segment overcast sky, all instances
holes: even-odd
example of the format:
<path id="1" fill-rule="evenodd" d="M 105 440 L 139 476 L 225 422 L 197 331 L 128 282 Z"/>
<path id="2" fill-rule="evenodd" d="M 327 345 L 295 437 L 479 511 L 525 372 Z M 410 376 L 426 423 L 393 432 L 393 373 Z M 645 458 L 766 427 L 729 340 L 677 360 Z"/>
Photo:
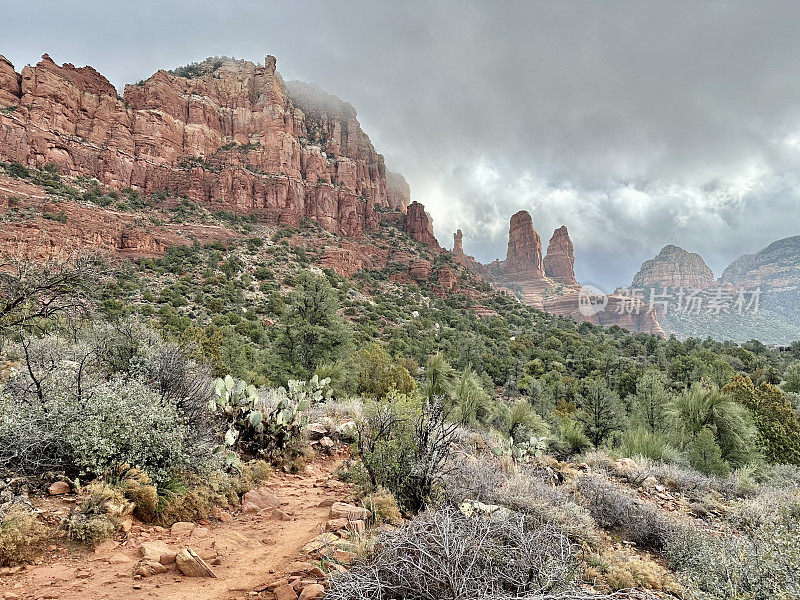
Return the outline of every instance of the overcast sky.
<path id="1" fill-rule="evenodd" d="M 274 54 L 284 78 L 312 81 L 356 106 L 361 123 L 390 168 L 405 175 L 414 198 L 429 208 L 440 243 L 451 248 L 453 230 L 463 229 L 465 250 L 485 262 L 504 256 L 510 215 L 527 208 L 545 244 L 556 227 L 567 224 L 575 247 L 578 279 L 607 288 L 628 284 L 640 264 L 669 242 L 702 254 L 717 277 L 730 261 L 782 237 L 800 234 L 800 3 L 791 1 L 603 0 L 502 1 L 245 1 L 127 2 L 0 0 L 3 22 L 0 51 L 20 69 L 47 51 L 55 61 L 94 66 L 118 87 L 147 77 L 159 68 L 171 68 L 215 54 L 262 61 L 265 54 Z"/>

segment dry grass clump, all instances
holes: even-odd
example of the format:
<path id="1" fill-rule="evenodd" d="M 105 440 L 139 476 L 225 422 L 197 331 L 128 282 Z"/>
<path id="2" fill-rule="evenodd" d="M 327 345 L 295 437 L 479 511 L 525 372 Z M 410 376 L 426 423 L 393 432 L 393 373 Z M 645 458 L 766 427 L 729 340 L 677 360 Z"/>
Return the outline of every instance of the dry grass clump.
<path id="1" fill-rule="evenodd" d="M 666 592 L 678 595 L 680 591 L 680 586 L 671 572 L 654 561 L 648 555 L 638 555 L 628 550 L 614 549 L 599 555 L 591 557 L 585 572 L 585 578 L 596 586 L 614 591 L 636 588 Z"/>
<path id="2" fill-rule="evenodd" d="M 121 489 L 114 488 L 103 482 L 97 481 L 87 486 L 81 493 L 82 500 L 65 521 L 64 527 L 70 539 L 94 545 L 115 535 L 120 528 L 122 516 L 131 514 L 135 507 L 133 503 L 126 499 Z"/>
<path id="3" fill-rule="evenodd" d="M 136 516 L 143 521 L 148 522 L 154 518 L 158 503 L 158 490 L 148 475 L 139 469 L 132 468 L 128 465 L 123 465 L 115 469 L 113 477 L 124 497 L 133 503 Z"/>
<path id="4" fill-rule="evenodd" d="M 5 514 L 0 522 L 0 566 L 11 566 L 31 562 L 38 554 L 48 535 L 47 528 L 42 524 L 37 516 L 22 506 L 13 506 Z"/>
<path id="5" fill-rule="evenodd" d="M 372 512 L 374 522 L 377 526 L 385 523 L 394 524 L 402 521 L 402 517 L 397 500 L 391 492 L 384 488 L 379 486 L 375 491 L 365 496 L 361 501 L 363 506 Z"/>

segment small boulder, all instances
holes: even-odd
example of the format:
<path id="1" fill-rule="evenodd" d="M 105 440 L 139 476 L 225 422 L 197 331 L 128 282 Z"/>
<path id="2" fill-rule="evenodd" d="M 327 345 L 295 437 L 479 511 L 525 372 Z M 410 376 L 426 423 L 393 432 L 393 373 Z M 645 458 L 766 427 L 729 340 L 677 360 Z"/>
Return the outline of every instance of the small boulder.
<path id="1" fill-rule="evenodd" d="M 48 486 L 48 494 L 52 496 L 64 495 L 70 493 L 70 487 L 68 483 L 63 481 L 57 481 Z"/>
<path id="2" fill-rule="evenodd" d="M 324 533 L 307 542 L 300 551 L 305 554 L 311 554 L 319 551 L 331 546 L 334 542 L 338 540 L 338 537 L 331 533 Z"/>
<path id="3" fill-rule="evenodd" d="M 267 488 L 262 488 L 251 490 L 244 494 L 242 498 L 242 508 L 245 513 L 256 513 L 264 509 L 277 509 L 281 507 L 281 502 L 275 493 Z"/>
<path id="4" fill-rule="evenodd" d="M 638 469 L 638 465 L 633 459 L 629 458 L 621 458 L 613 462 L 614 467 L 621 470 L 634 470 Z"/>
<path id="5" fill-rule="evenodd" d="M 372 513 L 368 509 L 341 502 L 336 502 L 332 504 L 330 514 L 332 518 L 346 518 L 352 520 L 365 520 L 371 517 Z"/>
<path id="6" fill-rule="evenodd" d="M 335 428 L 334 437 L 346 442 L 356 441 L 358 437 L 358 430 L 355 421 L 348 421 Z"/>
<path id="7" fill-rule="evenodd" d="M 325 588 L 321 584 L 313 583 L 303 587 L 298 600 L 314 600 L 323 598 L 325 593 Z"/>
<path id="8" fill-rule="evenodd" d="M 328 433 L 328 428 L 324 425 L 320 423 L 310 423 L 306 428 L 307 435 L 310 440 L 318 440 L 324 438 Z"/>
<path id="9" fill-rule="evenodd" d="M 199 555 L 189 548 L 185 548 L 176 555 L 176 563 L 180 572 L 189 577 L 216 577 L 210 567 Z"/>
<path id="10" fill-rule="evenodd" d="M 307 562 L 296 561 L 288 565 L 286 569 L 286 573 L 291 576 L 312 577 L 310 578 L 320 579 L 325 578 L 325 574 L 320 567 Z"/>
<path id="11" fill-rule="evenodd" d="M 141 560 L 136 566 L 134 570 L 134 574 L 144 577 L 148 577 L 165 572 L 170 569 L 169 567 L 159 562 L 150 560 Z"/>
<path id="12" fill-rule="evenodd" d="M 163 565 L 174 564 L 177 552 L 171 549 L 164 542 L 145 542 L 140 545 L 139 549 L 143 562 L 157 562 Z"/>
<path id="13" fill-rule="evenodd" d="M 339 518 L 335 519 L 332 519 L 327 522 L 325 527 L 326 531 L 335 532 L 342 530 L 347 528 L 349 521 L 347 518 Z"/>
<path id="14" fill-rule="evenodd" d="M 294 589 L 291 585 L 287 583 L 279 586 L 274 589 L 273 593 L 275 600 L 298 600 L 298 597 Z"/>
<path id="15" fill-rule="evenodd" d="M 233 516 L 228 512 L 226 511 L 220 511 L 218 515 L 219 520 L 224 523 L 226 524 L 230 524 L 234 522 Z"/>
<path id="16" fill-rule="evenodd" d="M 329 449 L 333 447 L 334 443 L 332 439 L 326 436 L 319 441 L 320 446 L 324 448 Z"/>
<path id="17" fill-rule="evenodd" d="M 641 485 L 644 488 L 648 488 L 650 489 L 660 487 L 658 479 L 652 475 L 648 475 L 644 480 Z M 663 491 L 663 489 L 662 489 L 658 491 Z"/>
<path id="18" fill-rule="evenodd" d="M 185 522 L 175 522 L 170 529 L 171 535 L 175 537 L 181 537 L 190 535 L 196 527 L 195 523 Z"/>

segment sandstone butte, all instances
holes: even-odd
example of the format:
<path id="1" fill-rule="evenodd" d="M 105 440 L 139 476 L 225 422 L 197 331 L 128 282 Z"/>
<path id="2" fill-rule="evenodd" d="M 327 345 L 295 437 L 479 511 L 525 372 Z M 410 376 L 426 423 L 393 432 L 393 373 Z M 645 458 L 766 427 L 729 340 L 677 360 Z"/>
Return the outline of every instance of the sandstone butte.
<path id="1" fill-rule="evenodd" d="M 263 65 L 232 59 L 208 59 L 192 68 L 188 78 L 162 70 L 136 85 L 127 85 L 121 98 L 107 79 L 91 67 L 59 66 L 45 53 L 40 62 L 17 73 L 11 63 L 0 55 L 0 160 L 38 167 L 54 164 L 63 175 L 91 177 L 114 189 L 132 188 L 143 194 L 170 192 L 212 209 L 251 214 L 268 223 L 295 226 L 308 217 L 332 232 L 354 240 L 325 248 L 323 263 L 349 277 L 360 269 L 394 262 L 408 267 L 391 278 L 400 282 L 428 279 L 432 274 L 431 262 L 396 252 L 390 256 L 356 241 L 366 232 L 377 230 L 382 219 L 404 230 L 435 254 L 444 252 L 436 240 L 431 219 L 421 203 L 410 201 L 410 188 L 401 175 L 390 172 L 360 126 L 354 107 L 308 83 L 282 81 L 273 56 L 267 56 Z M 511 217 L 507 258 L 484 266 L 463 252 L 461 231 L 454 236 L 453 259 L 499 289 L 508 291 L 525 303 L 561 315 L 663 335 L 654 315 L 613 310 L 620 297 L 610 296 L 608 310 L 588 318 L 578 312 L 578 285 L 574 277 L 574 251 L 565 226 L 555 232 L 544 256 L 540 239 L 526 210 Z M 127 251 L 131 255 L 163 252 L 170 244 L 183 243 L 197 233 L 191 226 L 145 234 L 118 216 L 104 215 L 96 224 L 86 208 L 72 208 L 75 218 L 87 221 L 86 231 L 79 233 L 40 227 L 37 231 L 56 247 L 55 233 L 74 236 L 79 243 Z M 452 290 L 458 278 L 450 268 L 437 270 L 440 294 Z M 13 243 L 23 244 L 27 235 L 17 233 Z M 8 239 L 0 237 L 8 252 Z"/>
<path id="2" fill-rule="evenodd" d="M 631 286 L 633 288 L 687 288 L 702 289 L 713 287 L 716 283 L 712 272 L 700 255 L 689 252 L 675 245 L 667 245 L 652 259 L 645 261 L 634 277 Z"/>

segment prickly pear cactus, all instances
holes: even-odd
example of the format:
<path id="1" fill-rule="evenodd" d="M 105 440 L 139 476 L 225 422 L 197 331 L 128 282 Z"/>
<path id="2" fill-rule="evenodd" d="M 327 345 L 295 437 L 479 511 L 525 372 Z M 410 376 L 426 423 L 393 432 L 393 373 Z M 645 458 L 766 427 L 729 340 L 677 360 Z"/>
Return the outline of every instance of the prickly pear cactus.
<path id="1" fill-rule="evenodd" d="M 290 380 L 288 384 L 288 393 L 283 387 L 273 390 L 272 396 L 275 401 L 269 404 L 263 402 L 256 388 L 228 375 L 214 381 L 214 394 L 210 404 L 210 409 L 224 418 L 228 425 L 219 451 L 223 452 L 226 463 L 231 466 L 238 466 L 240 454 L 263 457 L 274 460 L 292 440 L 300 437 L 304 414 L 312 404 L 322 401 L 329 379 L 319 380 L 316 375 L 309 381 Z"/>

